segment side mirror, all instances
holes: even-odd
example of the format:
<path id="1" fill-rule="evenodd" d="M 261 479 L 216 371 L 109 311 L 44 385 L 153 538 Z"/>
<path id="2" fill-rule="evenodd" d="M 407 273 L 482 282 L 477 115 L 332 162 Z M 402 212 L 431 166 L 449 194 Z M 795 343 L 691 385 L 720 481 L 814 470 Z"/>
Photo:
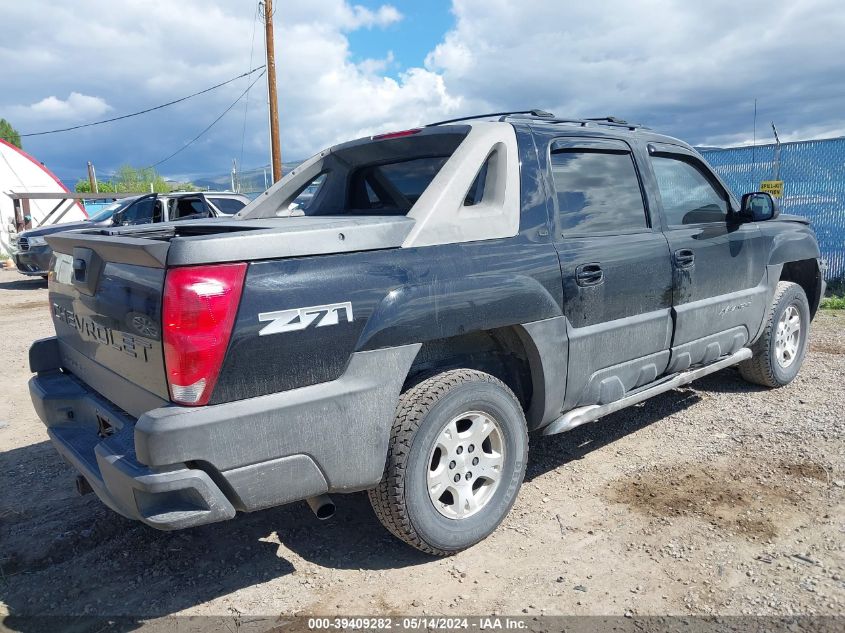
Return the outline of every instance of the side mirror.
<path id="1" fill-rule="evenodd" d="M 742 195 L 740 215 L 745 221 L 763 221 L 772 219 L 778 216 L 780 212 L 779 206 L 772 196 L 768 193 L 762 192 L 753 192 Z"/>

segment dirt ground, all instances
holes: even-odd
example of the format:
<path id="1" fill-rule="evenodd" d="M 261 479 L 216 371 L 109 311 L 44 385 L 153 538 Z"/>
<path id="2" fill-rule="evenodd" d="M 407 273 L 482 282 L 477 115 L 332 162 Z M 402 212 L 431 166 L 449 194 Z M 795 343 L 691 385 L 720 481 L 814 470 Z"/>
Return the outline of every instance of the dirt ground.
<path id="1" fill-rule="evenodd" d="M 824 312 L 814 322 L 809 355 L 798 379 L 788 388 L 771 391 L 745 384 L 735 370 L 726 370 L 564 435 L 533 438 L 527 478 L 511 515 L 490 539 L 448 560 L 429 558 L 393 539 L 375 519 L 364 494 L 337 497 L 338 512 L 333 520 L 318 523 L 303 502 L 240 517 L 231 521 L 175 533 L 162 533 L 112 514 L 92 495 L 78 497 L 72 489 L 73 470 L 58 459 L 29 401 L 27 351 L 30 341 L 52 334 L 43 282 L 0 270 L 0 603 L 0 614 L 65 614 L 128 615 L 144 619 L 173 614 L 422 614 L 844 614 L 845 605 L 845 313 Z"/>

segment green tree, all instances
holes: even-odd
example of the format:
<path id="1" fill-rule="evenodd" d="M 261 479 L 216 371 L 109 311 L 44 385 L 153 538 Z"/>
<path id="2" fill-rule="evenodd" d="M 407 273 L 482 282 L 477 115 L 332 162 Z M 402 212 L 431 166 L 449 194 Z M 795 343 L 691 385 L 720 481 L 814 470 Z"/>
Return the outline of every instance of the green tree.
<path id="1" fill-rule="evenodd" d="M 162 176 L 153 168 L 135 168 L 129 165 L 122 165 L 116 172 L 114 180 L 117 191 L 122 192 L 150 192 L 152 184 L 152 192 L 163 193 L 169 192 L 170 188 Z"/>
<path id="2" fill-rule="evenodd" d="M 135 168 L 129 165 L 119 167 L 112 180 L 106 181 L 97 180 L 98 189 L 100 193 L 109 193 L 113 192 L 124 193 L 168 193 L 175 190 L 186 191 L 195 191 L 196 189 L 191 182 L 179 183 L 168 182 L 153 168 Z M 91 188 L 88 179 L 79 179 L 75 186 L 75 190 L 80 193 L 91 193 Z"/>
<path id="3" fill-rule="evenodd" d="M 98 180 L 97 183 L 99 193 L 111 193 L 116 191 L 115 184 L 110 181 L 102 181 Z M 74 187 L 76 192 L 81 193 L 90 193 L 91 191 L 90 183 L 88 179 L 79 179 Z"/>
<path id="4" fill-rule="evenodd" d="M 9 122 L 2 118 L 0 118 L 0 138 L 21 149 L 22 149 L 22 145 L 20 135 L 18 132 Z"/>

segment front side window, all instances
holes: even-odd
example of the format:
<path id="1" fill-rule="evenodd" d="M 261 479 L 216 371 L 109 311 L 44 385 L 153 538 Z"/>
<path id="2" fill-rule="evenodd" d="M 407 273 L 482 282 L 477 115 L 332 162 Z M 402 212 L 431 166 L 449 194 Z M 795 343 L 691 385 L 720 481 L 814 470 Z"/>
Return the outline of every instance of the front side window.
<path id="1" fill-rule="evenodd" d="M 151 223 L 161 221 L 161 203 L 156 197 L 148 197 L 139 200 L 117 215 L 121 224 L 131 225 Z"/>
<path id="2" fill-rule="evenodd" d="M 659 189 L 666 221 L 669 226 L 679 226 L 702 223 L 725 222 L 728 214 L 728 206 L 726 197 L 696 165 L 681 159 L 662 156 L 652 156 L 651 160 Z"/>
<path id="3" fill-rule="evenodd" d="M 551 152 L 551 163 L 553 179 L 556 195 L 559 221 L 562 233 L 587 234 L 605 232 L 628 232 L 648 229 L 648 223 L 639 181 L 630 152 L 600 151 L 574 148 Z"/>

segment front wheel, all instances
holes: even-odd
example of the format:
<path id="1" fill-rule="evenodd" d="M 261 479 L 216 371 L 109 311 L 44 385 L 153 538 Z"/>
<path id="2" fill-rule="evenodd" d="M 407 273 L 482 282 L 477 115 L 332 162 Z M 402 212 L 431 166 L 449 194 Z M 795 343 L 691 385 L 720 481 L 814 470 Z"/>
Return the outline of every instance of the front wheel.
<path id="1" fill-rule="evenodd" d="M 790 282 L 780 281 L 777 286 L 772 304 L 767 314 L 764 332 L 751 348 L 753 354 L 752 358 L 739 364 L 739 369 L 742 376 L 747 381 L 769 387 L 780 387 L 789 384 L 797 375 L 805 356 L 809 337 L 810 315 L 808 300 L 804 291 L 800 285 Z"/>
<path id="2" fill-rule="evenodd" d="M 442 373 L 421 382 L 401 395 L 393 427 L 384 476 L 378 486 L 369 492 L 370 501 L 378 518 L 389 531 L 405 542 L 427 553 L 444 556 L 456 553 L 479 542 L 495 530 L 512 507 L 525 473 L 528 444 L 525 418 L 519 401 L 508 387 L 491 375 L 476 370 L 460 369 Z"/>

